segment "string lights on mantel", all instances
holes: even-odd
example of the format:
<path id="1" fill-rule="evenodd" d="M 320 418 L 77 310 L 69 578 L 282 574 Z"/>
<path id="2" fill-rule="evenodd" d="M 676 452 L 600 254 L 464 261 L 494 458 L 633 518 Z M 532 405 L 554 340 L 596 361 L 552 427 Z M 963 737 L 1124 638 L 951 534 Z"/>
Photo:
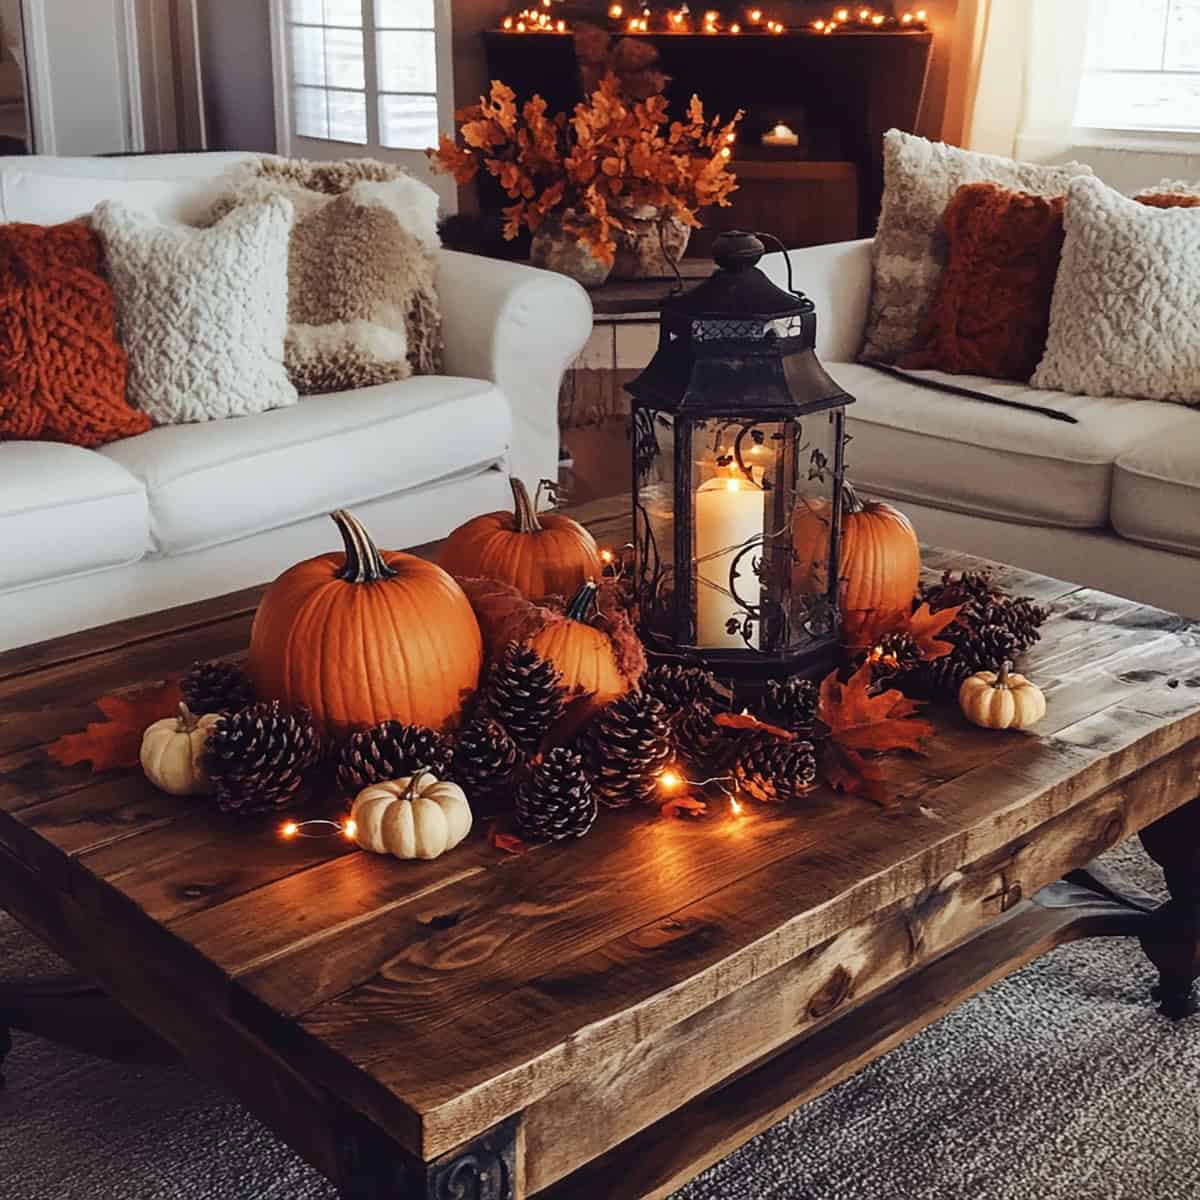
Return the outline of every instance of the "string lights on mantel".
<path id="1" fill-rule="evenodd" d="M 620 0 L 608 4 L 607 15 L 612 32 L 630 35 L 648 34 L 703 35 L 713 36 L 835 34 L 924 31 L 928 28 L 927 10 L 919 8 L 893 15 L 863 6 L 838 7 L 826 18 L 820 18 L 798 27 L 787 26 L 762 8 L 726 9 L 709 8 L 693 11 L 686 2 L 673 6 L 654 6 Z M 570 22 L 554 16 L 554 8 L 560 0 L 540 0 L 539 4 L 506 16 L 501 23 L 501 32 L 516 34 L 565 34 L 571 32 Z"/>

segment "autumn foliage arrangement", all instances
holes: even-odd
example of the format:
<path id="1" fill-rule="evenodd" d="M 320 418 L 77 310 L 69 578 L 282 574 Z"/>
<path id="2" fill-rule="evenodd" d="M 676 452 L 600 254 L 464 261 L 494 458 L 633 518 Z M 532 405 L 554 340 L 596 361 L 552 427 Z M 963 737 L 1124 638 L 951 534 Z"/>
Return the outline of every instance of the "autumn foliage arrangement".
<path id="1" fill-rule="evenodd" d="M 443 135 L 437 148 L 427 152 L 435 169 L 453 175 L 459 184 L 467 184 L 482 171 L 496 178 L 513 203 L 503 208 L 505 238 L 514 239 L 523 228 L 535 233 L 552 214 L 560 219 L 565 233 L 578 239 L 598 261 L 611 265 L 616 251 L 616 232 L 627 228 L 635 213 L 653 210 L 663 220 L 673 219 L 689 227 L 698 227 L 697 210 L 710 205 L 726 206 L 737 183 L 729 163 L 740 112 L 724 124 L 718 116 L 707 120 L 700 99 L 693 95 L 684 120 L 670 120 L 666 98 L 659 92 L 639 97 L 624 76 L 609 68 L 571 114 L 550 114 L 545 100 L 537 94 L 519 106 L 513 89 L 493 80 L 488 96 L 457 113 L 458 137 Z"/>

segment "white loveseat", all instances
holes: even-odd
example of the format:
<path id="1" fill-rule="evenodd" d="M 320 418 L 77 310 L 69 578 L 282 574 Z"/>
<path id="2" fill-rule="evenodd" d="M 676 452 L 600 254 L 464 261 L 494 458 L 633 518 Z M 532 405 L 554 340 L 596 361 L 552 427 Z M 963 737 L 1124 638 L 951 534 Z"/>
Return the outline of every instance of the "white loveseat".
<path id="1" fill-rule="evenodd" d="M 564 277 L 519 265 L 443 251 L 437 280 L 444 318 L 445 374 L 304 399 L 292 407 L 245 418 L 162 428 L 93 451 L 58 443 L 0 441 L 0 650 L 266 581 L 303 557 L 334 549 L 340 544 L 327 515 L 334 507 L 351 506 L 383 546 L 400 548 L 442 537 L 463 519 L 511 503 L 506 477 L 510 471 L 531 483 L 557 476 L 557 398 L 562 372 L 591 332 L 591 308 L 584 290 Z M 109 196 L 141 204 L 173 219 L 203 212 L 220 172 L 242 155 L 209 154 L 110 159 L 0 158 L 0 220 L 48 224 L 78 216 Z"/>
<path id="2" fill-rule="evenodd" d="M 1124 398 L 1092 398 L 974 377 L 915 371 L 901 379 L 855 362 L 862 339 L 871 284 L 870 240 L 792 251 L 795 282 L 817 305 L 817 353 L 830 373 L 857 401 L 848 411 L 848 472 L 864 491 L 893 501 L 911 517 L 924 541 L 1004 561 L 1200 618 L 1200 412 L 1180 405 Z M 922 387 L 921 379 L 939 380 L 1024 406 L 1051 408 L 1076 418 L 1069 424 L 1024 407 L 1009 407 Z M 782 285 L 786 276 L 781 254 L 764 259 L 764 267 Z"/>

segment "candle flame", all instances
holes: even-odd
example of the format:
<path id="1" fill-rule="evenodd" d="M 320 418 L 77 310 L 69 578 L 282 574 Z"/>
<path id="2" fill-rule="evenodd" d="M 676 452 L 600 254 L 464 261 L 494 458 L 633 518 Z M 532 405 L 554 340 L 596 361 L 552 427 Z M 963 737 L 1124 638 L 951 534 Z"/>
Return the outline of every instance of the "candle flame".
<path id="1" fill-rule="evenodd" d="M 725 482 L 726 490 L 730 492 L 736 492 L 740 490 L 741 485 L 739 480 L 734 477 L 728 477 Z"/>

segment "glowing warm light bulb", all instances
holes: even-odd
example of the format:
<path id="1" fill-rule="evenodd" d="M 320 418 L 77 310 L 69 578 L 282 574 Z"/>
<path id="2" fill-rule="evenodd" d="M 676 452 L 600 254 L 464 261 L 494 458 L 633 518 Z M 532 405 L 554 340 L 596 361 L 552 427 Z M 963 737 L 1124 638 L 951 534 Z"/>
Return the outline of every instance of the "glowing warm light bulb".
<path id="1" fill-rule="evenodd" d="M 927 12 L 923 9 L 918 9 L 915 14 L 916 20 L 920 22 L 925 22 L 927 18 Z"/>
<path id="2" fill-rule="evenodd" d="M 348 840 L 352 840 L 356 837 L 357 829 L 357 823 L 352 819 L 347 819 L 343 827 L 343 835 Z"/>
<path id="3" fill-rule="evenodd" d="M 637 32 L 639 27 L 639 22 L 637 18 L 630 18 L 628 25 L 629 32 Z"/>
<path id="4" fill-rule="evenodd" d="M 707 23 L 715 23 L 719 16 L 719 13 L 714 10 L 709 10 L 704 14 L 704 18 Z"/>
<path id="5" fill-rule="evenodd" d="M 835 18 L 837 22 L 842 23 L 849 19 L 850 13 L 847 8 L 841 8 L 835 12 Z"/>
<path id="6" fill-rule="evenodd" d="M 826 23 L 824 20 L 819 19 L 812 22 L 812 27 L 818 31 L 823 31 L 825 27 Z"/>
<path id="7" fill-rule="evenodd" d="M 749 14 L 749 18 L 751 22 L 756 23 L 760 22 L 762 18 L 762 10 L 757 8 L 751 10 Z"/>
<path id="8" fill-rule="evenodd" d="M 557 23 L 556 28 L 559 33 L 564 33 L 566 30 L 566 22 L 560 19 Z"/>
<path id="9" fill-rule="evenodd" d="M 289 821 L 282 826 L 280 832 L 282 837 L 286 839 L 294 838 L 299 832 L 298 826 L 295 822 Z"/>
<path id="10" fill-rule="evenodd" d="M 623 6 L 614 2 L 609 9 L 609 17 L 613 19 L 619 19 L 623 14 Z"/>
<path id="11" fill-rule="evenodd" d="M 614 560 L 614 555 L 612 551 L 606 547 L 600 550 L 599 555 L 601 562 L 606 565 L 610 565 Z"/>
<path id="12" fill-rule="evenodd" d="M 883 25 L 885 19 L 883 15 L 877 13 L 872 16 L 871 21 L 872 25 L 877 27 Z"/>
<path id="13" fill-rule="evenodd" d="M 720 155 L 725 158 L 729 158 L 731 155 L 731 151 L 728 146 L 720 148 Z"/>
<path id="14" fill-rule="evenodd" d="M 736 797 L 730 797 L 730 807 L 731 811 L 734 816 L 740 816 L 743 811 L 743 805 L 738 801 Z"/>
<path id="15" fill-rule="evenodd" d="M 913 14 L 909 12 L 902 13 L 901 23 L 905 25 L 911 24 L 913 21 Z"/>
<path id="16" fill-rule="evenodd" d="M 502 23 L 502 27 L 506 30 L 510 30 L 513 25 L 513 21 L 511 17 L 506 17 Z"/>
<path id="17" fill-rule="evenodd" d="M 858 16 L 860 21 L 867 21 L 871 15 L 871 11 L 866 8 L 859 9 Z"/>
<path id="18" fill-rule="evenodd" d="M 741 30 L 741 26 L 737 23 L 733 23 L 730 27 L 730 33 L 735 35 L 740 34 Z"/>
<path id="19" fill-rule="evenodd" d="M 660 786 L 665 790 L 669 791 L 674 790 L 681 786 L 684 781 L 681 775 L 676 771 L 672 769 L 666 769 L 659 775 L 658 780 Z"/>
<path id="20" fill-rule="evenodd" d="M 526 27 L 525 22 L 521 21 L 517 23 L 516 29 L 518 33 L 523 33 L 526 31 Z"/>

